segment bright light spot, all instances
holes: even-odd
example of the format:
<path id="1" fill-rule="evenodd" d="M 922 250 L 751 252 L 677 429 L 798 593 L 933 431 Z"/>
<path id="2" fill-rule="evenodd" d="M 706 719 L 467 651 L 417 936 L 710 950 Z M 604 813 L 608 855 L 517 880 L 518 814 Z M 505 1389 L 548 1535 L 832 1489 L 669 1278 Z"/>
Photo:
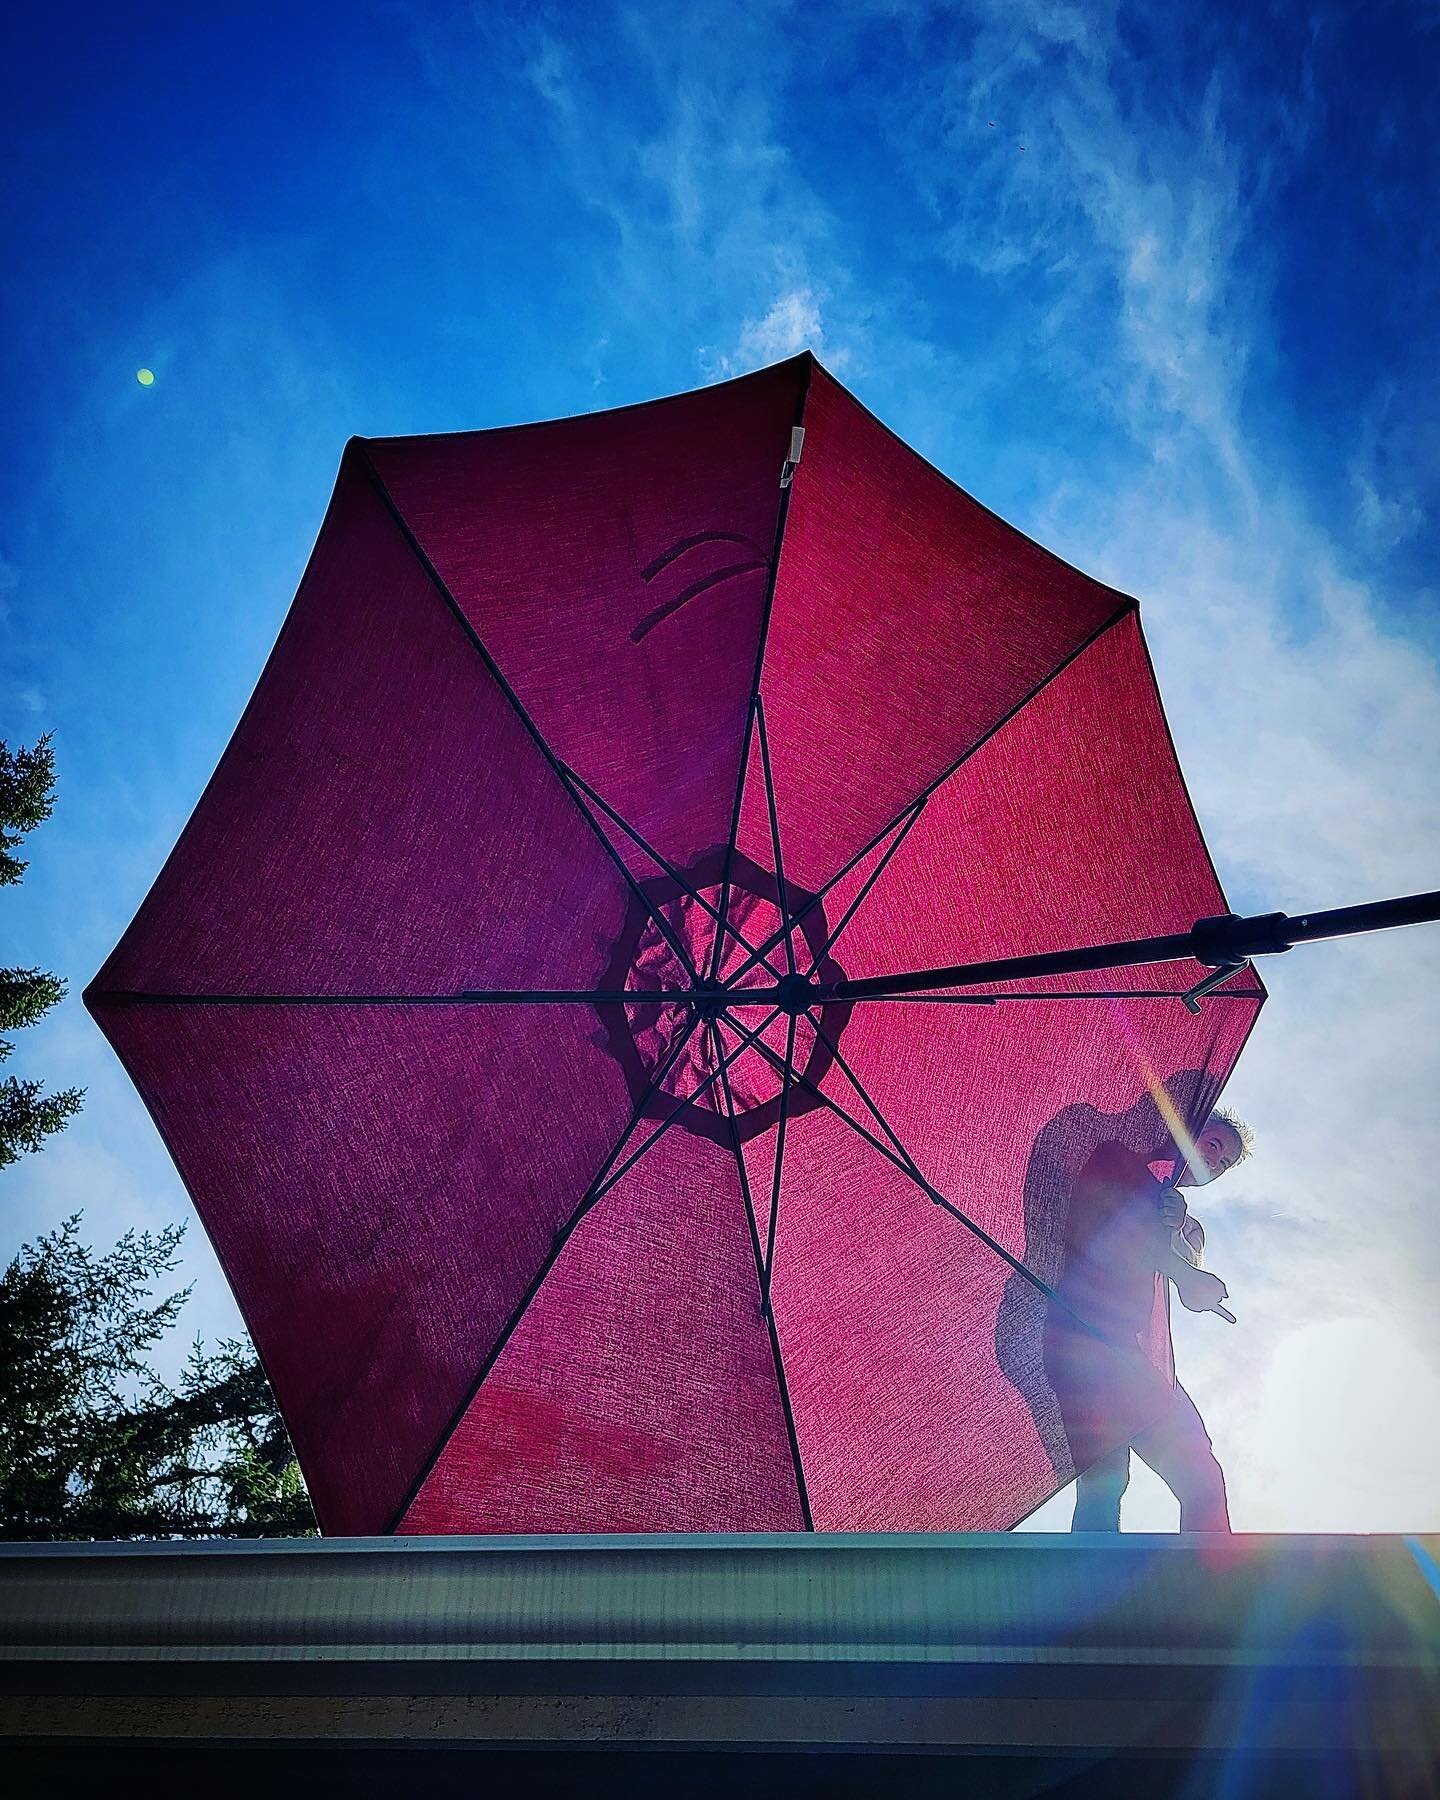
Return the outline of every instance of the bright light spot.
<path id="1" fill-rule="evenodd" d="M 1375 1318 L 1349 1318 L 1305 1325 L 1281 1341 L 1260 1387 L 1256 1409 L 1230 1450 L 1232 1509 L 1243 1529 L 1303 1531 L 1425 1531 L 1440 1527 L 1440 1437 L 1433 1424 L 1440 1415 L 1440 1372 L 1416 1342 L 1391 1321 Z"/>
<path id="2" fill-rule="evenodd" d="M 1284 1336 L 1264 1369 L 1245 1373 L 1234 1365 L 1192 1384 L 1182 1343 L 1181 1375 L 1196 1395 L 1226 1474 L 1232 1520 L 1238 1531 L 1418 1533 L 1440 1530 L 1440 1435 L 1433 1426 L 1440 1413 L 1440 1370 L 1426 1348 L 1396 1320 L 1355 1316 L 1310 1322 Z M 1126 1532 L 1175 1531 L 1179 1510 L 1161 1481 L 1135 1458 L 1121 1517 Z M 1024 1530 L 1067 1531 L 1075 1500 L 1069 1486 L 1028 1520 Z"/>
<path id="3" fill-rule="evenodd" d="M 145 366 L 136 371 L 137 382 L 144 387 L 151 387 L 155 381 L 155 376 L 153 371 Z"/>

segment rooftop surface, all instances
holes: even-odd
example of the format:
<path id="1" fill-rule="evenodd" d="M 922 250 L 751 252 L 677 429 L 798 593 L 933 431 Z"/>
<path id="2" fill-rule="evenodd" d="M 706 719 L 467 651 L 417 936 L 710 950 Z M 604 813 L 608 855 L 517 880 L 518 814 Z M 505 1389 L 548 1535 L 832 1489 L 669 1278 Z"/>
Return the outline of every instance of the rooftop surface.
<path id="1" fill-rule="evenodd" d="M 433 1791 L 459 1791 L 481 1771 L 604 1795 L 682 1765 L 686 1792 L 721 1791 L 740 1767 L 750 1792 L 954 1792 L 955 1757 L 965 1757 L 967 1793 L 1280 1792 L 1433 1794 L 1440 1749 L 1440 1538 L 963 1536 L 842 1536 L 409 1538 L 146 1544 L 17 1544 L 0 1547 L 0 1740 L 19 1769 L 214 1778 L 222 1750 L 251 1753 L 289 1780 L 321 1759 L 357 1792 L 382 1791 L 420 1754 Z"/>

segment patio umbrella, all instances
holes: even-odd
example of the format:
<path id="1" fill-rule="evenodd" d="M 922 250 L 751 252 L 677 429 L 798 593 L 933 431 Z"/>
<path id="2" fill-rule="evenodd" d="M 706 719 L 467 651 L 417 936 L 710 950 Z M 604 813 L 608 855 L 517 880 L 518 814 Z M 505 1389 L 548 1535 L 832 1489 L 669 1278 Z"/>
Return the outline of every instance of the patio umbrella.
<path id="1" fill-rule="evenodd" d="M 233 739 L 150 895 L 86 995 L 171 1148 L 273 1384 L 327 1532 L 1008 1527 L 1070 1477 L 1076 1463 L 1043 1368 L 1042 1331 L 1060 1308 L 1067 1193 L 1099 1145 L 1119 1143 L 1152 1163 L 1208 1114 L 1264 998 L 1237 938 L 1197 961 L 1194 921 L 1227 912 L 1166 729 L 1134 602 L 1051 556 L 951 484 L 805 355 L 738 380 L 645 405 L 513 429 L 351 443 L 300 591 Z M 1112 1436 L 1135 1428 L 1168 1382 L 1168 1333 L 1121 1345 L 1081 1318 L 1113 1376 Z M 1155 954 L 1089 970 L 1047 953 L 1150 938 Z"/>

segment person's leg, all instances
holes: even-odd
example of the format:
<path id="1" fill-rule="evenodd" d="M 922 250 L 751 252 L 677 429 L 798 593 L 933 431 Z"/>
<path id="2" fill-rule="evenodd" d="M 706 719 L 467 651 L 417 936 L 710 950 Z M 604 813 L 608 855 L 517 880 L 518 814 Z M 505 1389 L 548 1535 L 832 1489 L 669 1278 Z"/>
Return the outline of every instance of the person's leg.
<path id="1" fill-rule="evenodd" d="M 1173 1405 L 1157 1423 L 1138 1434 L 1134 1441 L 1135 1452 L 1163 1480 L 1180 1502 L 1180 1531 L 1229 1533 L 1231 1529 L 1224 1476 L 1203 1422 L 1191 1398 L 1177 1382 Z"/>
<path id="2" fill-rule="evenodd" d="M 1079 1474 L 1071 1530 L 1119 1532 L 1121 1501 L 1129 1481 L 1130 1446 L 1123 1445 Z"/>

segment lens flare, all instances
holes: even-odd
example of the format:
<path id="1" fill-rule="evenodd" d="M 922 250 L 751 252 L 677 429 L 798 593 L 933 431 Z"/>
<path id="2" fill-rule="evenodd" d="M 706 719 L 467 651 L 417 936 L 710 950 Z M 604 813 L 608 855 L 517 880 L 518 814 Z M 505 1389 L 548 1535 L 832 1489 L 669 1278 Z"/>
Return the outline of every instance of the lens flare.
<path id="1" fill-rule="evenodd" d="M 1111 1000 L 1108 1004 L 1126 1047 L 1157 1107 L 1171 1137 L 1193 1178 L 1203 1184 L 1211 1178 L 1209 1168 L 1179 1109 L 1146 1055 L 1130 1020 L 1121 1003 Z M 1176 1177 L 1183 1171 L 1177 1168 Z"/>
<path id="2" fill-rule="evenodd" d="M 136 371 L 136 380 L 143 387 L 151 387 L 155 381 L 155 376 L 153 371 L 147 367 L 142 367 Z"/>

